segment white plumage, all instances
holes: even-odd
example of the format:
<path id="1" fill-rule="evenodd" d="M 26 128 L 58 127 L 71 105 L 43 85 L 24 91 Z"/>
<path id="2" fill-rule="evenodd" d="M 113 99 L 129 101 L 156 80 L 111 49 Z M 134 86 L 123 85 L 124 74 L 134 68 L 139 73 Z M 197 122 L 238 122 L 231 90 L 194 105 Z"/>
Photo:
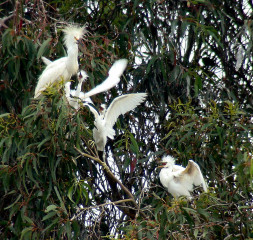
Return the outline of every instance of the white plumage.
<path id="1" fill-rule="evenodd" d="M 41 58 L 45 65 L 48 65 L 52 63 L 54 61 L 52 61 L 47 58 L 43 56 Z"/>
<path id="2" fill-rule="evenodd" d="M 76 74 L 78 71 L 78 40 L 80 40 L 85 32 L 85 28 L 75 27 L 71 26 L 64 29 L 63 31 L 65 35 L 64 38 L 64 43 L 67 49 L 67 56 L 59 59 L 50 63 L 50 60 L 46 61 L 42 58 L 47 65 L 47 66 L 39 78 L 39 80 L 35 89 L 35 93 L 34 98 L 38 98 L 41 94 L 47 87 L 55 82 L 60 81 L 62 78 L 65 82 L 70 79 L 72 75 Z"/>
<path id="3" fill-rule="evenodd" d="M 83 99 L 87 98 L 99 93 L 106 91 L 110 89 L 119 83 L 121 75 L 122 75 L 126 67 L 128 62 L 127 59 L 122 59 L 115 61 L 115 62 L 110 69 L 108 73 L 109 76 L 105 79 L 105 81 L 88 92 L 84 94 Z"/>
<path id="4" fill-rule="evenodd" d="M 75 90 L 71 90 L 70 88 L 71 82 L 67 82 L 65 85 L 65 95 L 70 105 L 77 110 L 79 109 L 81 105 L 81 101 L 82 97 L 84 94 L 85 93 L 81 92 L 81 89 L 83 81 L 87 79 L 88 76 L 86 72 L 82 70 L 77 74 L 78 78 L 78 84 L 76 89 Z"/>
<path id="5" fill-rule="evenodd" d="M 98 150 L 103 151 L 105 147 L 107 140 L 107 138 L 114 139 L 115 133 L 115 129 L 114 131 L 113 127 L 116 122 L 119 115 L 124 114 L 129 111 L 132 110 L 144 101 L 147 95 L 146 93 L 135 93 L 131 94 L 128 94 L 120 96 L 114 99 L 108 108 L 109 109 L 104 109 L 101 114 L 95 110 L 92 106 L 88 105 L 90 109 L 94 115 L 95 119 L 94 124 L 95 126 L 93 130 L 93 137 Z M 101 107 L 103 106 L 102 104 Z"/>
<path id="6" fill-rule="evenodd" d="M 197 186 L 202 185 L 203 188 L 206 193 L 207 191 L 207 186 L 200 169 L 197 163 L 190 159 L 186 168 L 178 165 L 175 165 L 175 160 L 173 157 L 169 156 L 164 156 L 161 162 L 165 164 L 161 170 L 159 175 L 160 181 L 162 184 L 168 191 L 170 193 L 175 197 L 185 196 L 189 198 L 191 197 L 191 196 L 190 192 L 193 191 L 193 185 Z"/>

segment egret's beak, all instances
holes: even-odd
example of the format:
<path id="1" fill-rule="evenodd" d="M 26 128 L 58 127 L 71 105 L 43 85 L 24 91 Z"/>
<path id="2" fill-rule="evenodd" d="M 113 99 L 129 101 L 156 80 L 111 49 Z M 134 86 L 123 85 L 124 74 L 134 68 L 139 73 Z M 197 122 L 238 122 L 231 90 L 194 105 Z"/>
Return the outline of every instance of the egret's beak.
<path id="1" fill-rule="evenodd" d="M 160 159 L 158 160 L 157 161 L 160 166 L 156 167 L 158 168 L 162 168 L 165 167 L 166 163 L 167 162 L 164 162 Z"/>
<path id="2" fill-rule="evenodd" d="M 75 37 L 73 38 L 76 40 L 77 44 L 83 46 L 83 44 L 81 40 L 82 39 L 79 39 Z"/>
<path id="3" fill-rule="evenodd" d="M 161 165 L 156 168 L 164 168 L 165 167 L 165 163 L 164 165 Z"/>

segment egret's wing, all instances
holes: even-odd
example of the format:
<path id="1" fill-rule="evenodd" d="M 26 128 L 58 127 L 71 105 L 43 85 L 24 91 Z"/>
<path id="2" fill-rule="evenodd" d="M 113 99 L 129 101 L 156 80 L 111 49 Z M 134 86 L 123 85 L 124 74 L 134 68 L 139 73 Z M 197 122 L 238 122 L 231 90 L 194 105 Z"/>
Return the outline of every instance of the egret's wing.
<path id="1" fill-rule="evenodd" d="M 117 78 L 121 77 L 121 76 L 126 68 L 128 61 L 127 59 L 122 59 L 115 61 L 115 62 L 110 69 L 108 73 L 110 77 Z"/>
<path id="2" fill-rule="evenodd" d="M 57 68 L 55 67 L 63 64 L 66 65 L 67 59 L 67 57 L 63 57 L 61 58 L 51 62 L 51 64 L 47 65 L 48 66 L 44 69 L 48 69 L 48 70 L 52 68 Z"/>
<path id="3" fill-rule="evenodd" d="M 128 94 L 120 96 L 114 99 L 112 103 L 110 105 L 105 114 L 104 118 L 106 122 L 106 125 L 111 126 L 112 128 L 120 114 L 124 114 L 129 111 L 132 110 L 144 101 L 147 95 L 146 93 L 135 93 L 131 94 Z"/>
<path id="4" fill-rule="evenodd" d="M 60 80 L 60 77 L 62 77 L 66 80 L 67 80 L 65 75 L 66 71 L 66 61 L 60 59 L 53 62 L 44 69 L 46 70 L 44 70 L 39 78 L 37 85 L 35 89 L 35 94 L 34 98 L 37 98 L 41 93 L 43 91 L 51 84 L 58 80 Z"/>
<path id="5" fill-rule="evenodd" d="M 191 160 L 189 160 L 188 164 L 184 171 L 182 171 L 179 177 L 181 182 L 187 186 L 191 192 L 192 187 L 193 189 L 193 184 L 197 186 L 201 184 L 205 192 L 207 192 L 207 186 L 200 169 L 198 165 L 198 164 Z"/>
<path id="6" fill-rule="evenodd" d="M 45 65 L 49 65 L 53 62 L 47 58 L 42 56 L 41 58 Z"/>
<path id="7" fill-rule="evenodd" d="M 127 62 L 129 62 L 125 59 L 119 59 L 121 60 L 116 61 L 113 65 L 109 71 L 109 75 L 105 80 L 105 81 L 91 90 L 89 92 L 85 93 L 85 98 L 89 97 L 94 95 L 108 90 L 112 88 L 118 84 L 120 80 L 120 77 L 123 73 L 127 65 Z"/>

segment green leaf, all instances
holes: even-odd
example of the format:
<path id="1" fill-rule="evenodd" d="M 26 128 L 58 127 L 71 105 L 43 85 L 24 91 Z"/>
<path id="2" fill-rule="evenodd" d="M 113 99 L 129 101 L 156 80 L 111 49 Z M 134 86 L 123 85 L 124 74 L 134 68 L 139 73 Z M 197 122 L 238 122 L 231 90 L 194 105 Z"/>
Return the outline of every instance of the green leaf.
<path id="1" fill-rule="evenodd" d="M 68 239 L 71 239 L 71 226 L 70 221 L 67 221 L 65 225 L 67 234 L 68 235 Z"/>
<path id="2" fill-rule="evenodd" d="M 48 232 L 50 228 L 54 228 L 52 227 L 57 224 L 57 222 L 58 224 L 60 219 L 57 217 L 57 218 L 53 220 L 51 224 L 46 227 L 42 232 L 43 233 L 47 232 L 47 230 Z"/>
<path id="3" fill-rule="evenodd" d="M 25 239 L 30 239 L 30 237 L 32 233 L 33 227 L 27 227 L 29 228 L 24 228 L 21 233 L 21 240 L 24 238 Z"/>
<path id="4" fill-rule="evenodd" d="M 51 40 L 51 38 L 50 38 L 46 40 L 45 40 L 39 49 L 38 53 L 37 54 L 37 59 L 39 59 L 42 55 L 43 57 L 43 55 L 47 50 L 48 52 L 49 46 L 48 45 Z"/>
<path id="5" fill-rule="evenodd" d="M 3 113 L 5 114 L 1 114 L 0 117 L 0 118 L 9 117 L 10 115 L 10 113 Z"/>
<path id="6" fill-rule="evenodd" d="M 24 220 L 26 220 L 28 223 L 33 224 L 33 220 L 27 216 L 25 215 L 23 216 Z"/>
<path id="7" fill-rule="evenodd" d="M 46 213 L 56 209 L 58 208 L 58 206 L 51 204 L 53 205 L 50 205 L 47 207 L 45 211 Z"/>
<path id="8" fill-rule="evenodd" d="M 46 144 L 46 142 L 51 140 L 51 136 L 46 137 L 44 140 L 42 140 L 38 146 L 39 151 L 40 149 L 43 145 L 45 142 Z"/>
<path id="9" fill-rule="evenodd" d="M 72 198 L 74 185 L 73 185 L 69 188 L 68 193 L 67 195 L 70 200 L 74 203 L 73 199 Z"/>
<path id="10" fill-rule="evenodd" d="M 41 219 L 43 220 L 41 221 L 44 221 L 50 218 L 51 218 L 57 214 L 57 212 L 51 212 L 49 213 Z"/>
<path id="11" fill-rule="evenodd" d="M 4 210 L 6 210 L 14 206 L 19 200 L 22 196 L 20 193 L 19 195 L 15 201 L 10 205 L 4 208 Z"/>
<path id="12" fill-rule="evenodd" d="M 132 145 L 131 143 L 131 147 L 130 145 L 132 151 L 138 156 L 139 152 L 139 147 L 137 142 L 134 137 L 130 132 L 129 135 Z"/>
<path id="13" fill-rule="evenodd" d="M 56 186 L 54 186 L 54 189 L 60 202 L 61 207 L 64 211 L 67 215 L 67 210 L 66 209 L 63 201 L 58 190 Z"/>

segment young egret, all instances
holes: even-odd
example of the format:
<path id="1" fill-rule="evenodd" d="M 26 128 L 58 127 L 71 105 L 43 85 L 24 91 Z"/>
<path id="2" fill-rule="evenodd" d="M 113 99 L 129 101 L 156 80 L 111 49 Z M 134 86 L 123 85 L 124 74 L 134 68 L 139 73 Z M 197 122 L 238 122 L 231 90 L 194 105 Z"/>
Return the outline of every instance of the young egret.
<path id="1" fill-rule="evenodd" d="M 67 49 L 67 56 L 59 59 L 51 63 L 47 62 L 47 66 L 44 70 L 39 78 L 39 80 L 35 89 L 35 93 L 34 98 L 38 98 L 41 94 L 47 87 L 53 83 L 61 80 L 68 81 L 72 75 L 76 74 L 78 70 L 78 45 L 79 41 L 82 37 L 84 35 L 85 31 L 84 27 L 76 27 L 72 26 L 70 27 L 66 27 L 63 31 L 65 35 L 64 38 L 64 43 Z"/>
<path id="2" fill-rule="evenodd" d="M 202 185 L 203 188 L 206 193 L 207 191 L 207 186 L 200 169 L 197 163 L 190 159 L 186 168 L 178 165 L 175 165 L 175 160 L 173 157 L 169 156 L 164 156 L 162 159 L 162 163 L 166 165 L 161 166 L 159 167 L 163 167 L 160 172 L 159 177 L 162 184 L 168 191 L 170 193 L 175 197 L 177 198 L 180 196 L 187 196 L 185 197 L 191 198 L 191 196 L 190 192 L 193 191 L 193 185 L 197 186 Z"/>
<path id="3" fill-rule="evenodd" d="M 88 76 L 86 72 L 82 70 L 77 74 L 78 78 L 78 84 L 76 90 L 71 90 L 70 88 L 71 82 L 67 82 L 65 85 L 65 94 L 68 101 L 71 106 L 77 110 L 79 109 L 81 105 L 80 105 L 82 97 L 84 94 L 85 93 L 81 92 L 81 89 L 83 81 L 87 79 Z"/>
<path id="4" fill-rule="evenodd" d="M 113 127 L 116 122 L 118 117 L 122 114 L 122 115 L 132 110 L 144 101 L 148 94 L 144 93 L 134 93 L 132 94 L 128 94 L 120 96 L 114 99 L 108 108 L 109 109 L 106 109 L 104 104 L 100 105 L 103 109 L 104 110 L 100 113 L 91 106 L 88 104 L 86 104 L 94 115 L 95 119 L 94 124 L 95 126 L 93 130 L 93 137 L 98 150 L 103 152 L 107 141 L 107 138 L 114 139 L 115 133 L 115 129 L 114 131 Z"/>
<path id="5" fill-rule="evenodd" d="M 106 91 L 110 89 L 119 83 L 121 75 L 122 75 L 127 65 L 128 61 L 127 59 L 122 59 L 115 61 L 115 62 L 110 69 L 108 73 L 109 76 L 105 79 L 105 81 L 88 92 L 84 94 L 83 99 L 84 101 L 86 97 L 87 98 L 99 93 Z"/>

